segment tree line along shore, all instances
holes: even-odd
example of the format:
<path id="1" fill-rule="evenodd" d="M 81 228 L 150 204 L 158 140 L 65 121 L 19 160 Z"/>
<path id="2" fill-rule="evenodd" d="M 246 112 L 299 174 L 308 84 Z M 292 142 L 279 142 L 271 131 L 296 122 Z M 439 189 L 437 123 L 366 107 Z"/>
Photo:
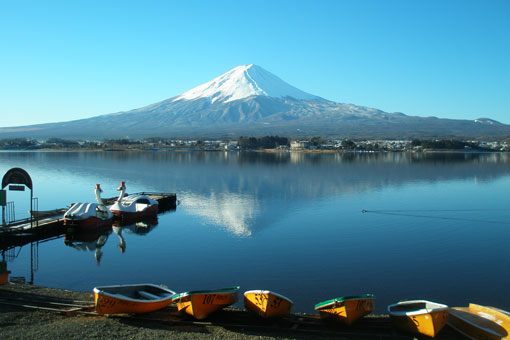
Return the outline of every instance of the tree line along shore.
<path id="1" fill-rule="evenodd" d="M 443 150 L 477 152 L 501 152 L 510 151 L 510 137 L 496 141 L 449 139 L 414 139 L 410 140 L 370 139 L 327 139 L 320 137 L 312 137 L 299 139 L 276 136 L 250 137 L 241 136 L 237 138 L 212 139 L 202 138 L 173 138 L 151 137 L 140 139 L 128 139 L 78 140 L 59 138 L 51 138 L 43 140 L 20 138 L 0 139 L 0 150 L 96 150 L 100 151 L 131 150 L 187 150 L 228 151 L 255 150 L 306 151 L 358 151 L 362 152 L 393 151 L 410 151 Z"/>

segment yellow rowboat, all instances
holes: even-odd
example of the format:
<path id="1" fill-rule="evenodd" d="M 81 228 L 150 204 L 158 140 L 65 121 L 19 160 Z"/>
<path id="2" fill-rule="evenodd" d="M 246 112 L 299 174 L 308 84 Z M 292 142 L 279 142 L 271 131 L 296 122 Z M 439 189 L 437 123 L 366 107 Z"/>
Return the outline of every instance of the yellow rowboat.
<path id="1" fill-rule="evenodd" d="M 388 306 L 388 312 L 394 324 L 402 330 L 426 335 L 433 338 L 443 328 L 447 321 L 448 317 L 448 306 L 446 305 L 424 300 L 412 300 L 410 301 L 404 301 L 394 304 Z"/>
<path id="2" fill-rule="evenodd" d="M 211 313 L 234 303 L 239 299 L 237 295 L 240 287 L 236 286 L 236 287 L 225 288 L 213 290 L 191 291 L 178 294 L 173 297 L 173 300 L 176 304 L 178 311 L 184 312 L 198 319 L 204 319 Z"/>
<path id="3" fill-rule="evenodd" d="M 262 317 L 265 318 L 279 317 L 289 315 L 293 304 L 291 300 L 279 294 L 266 290 L 252 290 L 244 292 L 244 305 L 246 309 L 257 314 Z"/>
<path id="4" fill-rule="evenodd" d="M 374 310 L 374 304 L 375 296 L 371 294 L 363 294 L 365 295 L 353 296 L 345 296 L 321 302 L 315 305 L 315 310 L 319 311 L 321 318 L 326 320 L 337 321 L 345 324 L 350 325 L 360 318 L 368 314 Z"/>
<path id="5" fill-rule="evenodd" d="M 164 308 L 170 304 L 175 293 L 167 288 L 152 284 L 134 284 L 132 285 L 119 285 L 96 287 L 93 289 L 95 301 L 95 306 L 97 314 L 139 313 L 144 313 L 153 311 Z"/>
<path id="6" fill-rule="evenodd" d="M 510 339 L 510 313 L 493 307 L 488 307 L 470 303 L 468 307 L 453 307 L 449 309 L 449 316 L 448 325 L 460 333 L 469 338 L 475 340 L 482 339 L 491 340 Z"/>

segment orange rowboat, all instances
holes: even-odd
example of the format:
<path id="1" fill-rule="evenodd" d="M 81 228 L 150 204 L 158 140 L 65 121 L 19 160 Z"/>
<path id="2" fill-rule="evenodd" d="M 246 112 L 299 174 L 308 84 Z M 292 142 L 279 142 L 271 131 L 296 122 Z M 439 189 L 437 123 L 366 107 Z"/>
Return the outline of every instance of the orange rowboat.
<path id="1" fill-rule="evenodd" d="M 95 300 L 95 307 L 98 314 L 138 313 L 145 313 L 161 309 L 167 306 L 172 302 L 172 298 L 176 293 L 163 287 L 152 284 L 135 284 L 133 285 L 120 285 L 97 287 L 93 289 Z"/>
<path id="2" fill-rule="evenodd" d="M 191 291 L 178 294 L 173 297 L 173 300 L 176 304 L 178 311 L 184 312 L 198 319 L 205 319 L 211 313 L 220 309 L 228 306 L 236 302 L 238 298 L 237 295 L 240 287 L 236 286 L 236 287 L 225 288 L 213 290 Z"/>
<path id="3" fill-rule="evenodd" d="M 448 319 L 448 306 L 446 305 L 424 300 L 414 300 L 410 301 L 405 301 L 394 304 L 388 306 L 388 312 L 395 326 L 404 331 L 426 335 L 430 337 L 435 337 L 440 330 L 444 327 Z"/>
<path id="4" fill-rule="evenodd" d="M 289 315 L 293 304 L 291 300 L 279 294 L 266 290 L 252 290 L 244 292 L 244 305 L 246 309 L 257 314 L 262 317 L 265 318 L 279 317 Z"/>
<path id="5" fill-rule="evenodd" d="M 448 325 L 460 333 L 469 338 L 475 340 L 482 339 L 493 340 L 510 339 L 510 313 L 496 308 L 483 306 L 471 303 L 468 307 L 453 307 L 449 309 L 449 314 Z"/>
<path id="6" fill-rule="evenodd" d="M 321 318 L 328 320 L 335 321 L 350 325 L 360 318 L 368 314 L 374 310 L 374 302 L 375 296 L 371 294 L 363 294 L 365 295 L 353 296 L 345 296 L 321 302 L 315 305 L 315 310 L 319 311 Z"/>

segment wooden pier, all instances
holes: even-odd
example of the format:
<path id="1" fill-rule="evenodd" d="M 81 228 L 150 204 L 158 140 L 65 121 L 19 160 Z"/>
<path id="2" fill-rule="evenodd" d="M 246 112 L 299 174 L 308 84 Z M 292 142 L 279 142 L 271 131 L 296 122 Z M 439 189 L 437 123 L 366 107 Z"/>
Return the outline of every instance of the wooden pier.
<path id="1" fill-rule="evenodd" d="M 24 245 L 33 242 L 45 240 L 53 237 L 60 236 L 66 233 L 68 226 L 64 224 L 63 215 L 67 209 L 63 208 L 50 211 L 38 212 L 36 211 L 32 213 L 32 218 L 12 222 L 0 227 L 0 250 L 6 250 L 15 247 Z M 148 196 L 153 199 L 158 201 L 158 214 L 170 211 L 176 210 L 177 200 L 175 193 L 165 193 L 144 192 L 140 193 Z M 117 198 L 102 199 L 106 205 L 112 204 Z"/>

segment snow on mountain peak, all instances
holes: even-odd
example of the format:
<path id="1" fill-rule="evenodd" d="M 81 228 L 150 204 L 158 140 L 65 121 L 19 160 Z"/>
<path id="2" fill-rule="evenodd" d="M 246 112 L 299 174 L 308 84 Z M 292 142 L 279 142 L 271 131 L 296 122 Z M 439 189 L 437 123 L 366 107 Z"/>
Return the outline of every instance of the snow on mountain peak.
<path id="1" fill-rule="evenodd" d="M 173 101 L 184 100 L 192 100 L 200 98 L 209 98 L 213 104 L 216 101 L 225 103 L 256 95 L 275 97 L 284 97 L 289 96 L 298 99 L 306 100 L 319 98 L 298 89 L 288 84 L 276 76 L 257 65 L 252 64 L 248 65 L 240 65 L 208 82 L 207 82 L 177 96 Z"/>

